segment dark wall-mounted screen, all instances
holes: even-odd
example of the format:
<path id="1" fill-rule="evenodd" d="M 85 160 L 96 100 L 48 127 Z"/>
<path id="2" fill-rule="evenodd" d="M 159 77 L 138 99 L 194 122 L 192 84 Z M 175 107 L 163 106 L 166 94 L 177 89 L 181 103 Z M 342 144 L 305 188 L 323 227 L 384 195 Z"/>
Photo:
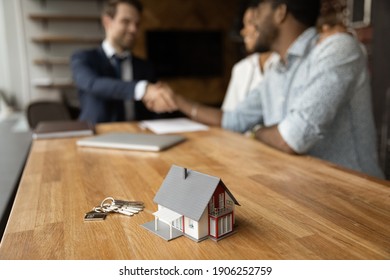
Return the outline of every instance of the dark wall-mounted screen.
<path id="1" fill-rule="evenodd" d="M 223 33 L 220 31 L 179 31 L 160 30 L 156 31 L 147 31 L 147 48 L 148 58 L 155 66 L 158 77 L 213 77 L 223 75 Z"/>

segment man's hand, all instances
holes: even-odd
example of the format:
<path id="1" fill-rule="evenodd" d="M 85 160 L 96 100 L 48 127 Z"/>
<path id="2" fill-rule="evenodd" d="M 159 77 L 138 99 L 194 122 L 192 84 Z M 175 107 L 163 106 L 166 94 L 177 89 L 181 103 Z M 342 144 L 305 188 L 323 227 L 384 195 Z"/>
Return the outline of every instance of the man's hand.
<path id="1" fill-rule="evenodd" d="M 148 109 L 157 113 L 172 112 L 178 109 L 176 104 L 174 100 L 174 94 L 172 89 L 166 84 L 160 83 L 155 84 L 148 84 L 145 94 L 142 100 Z"/>

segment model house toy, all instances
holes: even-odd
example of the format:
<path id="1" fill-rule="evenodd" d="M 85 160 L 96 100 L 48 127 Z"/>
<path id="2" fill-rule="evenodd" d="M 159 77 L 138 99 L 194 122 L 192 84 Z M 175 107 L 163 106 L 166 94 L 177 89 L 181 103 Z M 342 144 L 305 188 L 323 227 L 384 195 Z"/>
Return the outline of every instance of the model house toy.
<path id="1" fill-rule="evenodd" d="M 142 225 L 147 229 L 165 239 L 170 240 L 184 235 L 198 242 L 208 238 L 217 240 L 227 236 L 233 232 L 235 221 L 234 208 L 239 204 L 220 178 L 215 177 L 185 168 L 173 165 L 169 171 L 153 201 L 158 205 L 158 211 L 154 213 L 155 220 Z"/>

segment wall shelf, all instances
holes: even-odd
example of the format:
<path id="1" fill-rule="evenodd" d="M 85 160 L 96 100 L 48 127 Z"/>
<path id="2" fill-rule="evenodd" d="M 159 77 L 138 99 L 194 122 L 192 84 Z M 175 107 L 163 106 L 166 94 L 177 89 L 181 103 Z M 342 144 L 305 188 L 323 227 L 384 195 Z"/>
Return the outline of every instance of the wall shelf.
<path id="1" fill-rule="evenodd" d="M 35 85 L 36 88 L 45 89 L 57 89 L 61 90 L 70 89 L 74 89 L 76 88 L 74 84 L 72 83 L 51 83 L 53 84 L 41 85 Z"/>
<path id="2" fill-rule="evenodd" d="M 52 66 L 54 65 L 65 66 L 69 65 L 69 59 L 67 58 L 37 58 L 39 59 L 34 59 L 33 62 L 36 65 Z"/>
<path id="3" fill-rule="evenodd" d="M 73 1 L 84 1 L 91 2 L 93 1 L 98 3 L 98 5 L 102 5 L 102 2 L 105 0 L 72 0 Z M 42 7 L 46 7 L 47 3 L 48 0 L 39 0 L 40 3 Z M 71 1 L 69 0 L 67 0 L 69 1 Z"/>
<path id="4" fill-rule="evenodd" d="M 52 14 L 30 14 L 29 17 L 31 20 L 40 21 L 67 21 L 65 22 L 71 21 L 69 22 L 78 21 L 100 21 L 100 16 L 98 15 L 72 15 Z"/>
<path id="5" fill-rule="evenodd" d="M 79 44 L 97 44 L 101 43 L 103 39 L 101 38 L 89 38 L 83 37 L 63 36 L 41 36 L 39 37 L 33 37 L 32 40 L 34 43 L 51 44 Z"/>

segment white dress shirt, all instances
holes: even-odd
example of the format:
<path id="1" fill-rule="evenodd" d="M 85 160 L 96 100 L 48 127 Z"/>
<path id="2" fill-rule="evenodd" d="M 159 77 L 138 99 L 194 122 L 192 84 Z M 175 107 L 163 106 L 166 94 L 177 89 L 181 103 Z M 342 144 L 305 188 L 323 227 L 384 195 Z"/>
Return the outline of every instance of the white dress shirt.
<path id="1" fill-rule="evenodd" d="M 121 64 L 121 78 L 125 81 L 129 81 L 133 80 L 133 69 L 131 61 L 131 53 L 128 51 L 118 54 L 115 51 L 114 47 L 105 39 L 102 44 L 103 51 L 104 51 L 108 59 L 109 59 L 113 66 L 115 66 L 114 55 L 121 57 L 127 57 Z M 146 80 L 142 80 L 137 82 L 135 89 L 134 99 L 138 101 L 142 99 L 145 93 L 148 82 Z M 126 115 L 128 120 L 134 119 L 134 107 L 132 99 L 131 101 L 126 100 L 125 104 L 126 110 Z"/>
<path id="2" fill-rule="evenodd" d="M 236 63 L 233 68 L 231 77 L 227 91 L 222 106 L 222 111 L 233 111 L 237 106 L 240 103 L 246 98 L 250 91 L 254 89 L 263 79 L 264 73 L 261 69 L 259 62 L 259 53 L 255 53 L 250 55 Z M 276 54 L 272 54 L 266 62 L 264 66 L 265 72 L 275 60 Z"/>

